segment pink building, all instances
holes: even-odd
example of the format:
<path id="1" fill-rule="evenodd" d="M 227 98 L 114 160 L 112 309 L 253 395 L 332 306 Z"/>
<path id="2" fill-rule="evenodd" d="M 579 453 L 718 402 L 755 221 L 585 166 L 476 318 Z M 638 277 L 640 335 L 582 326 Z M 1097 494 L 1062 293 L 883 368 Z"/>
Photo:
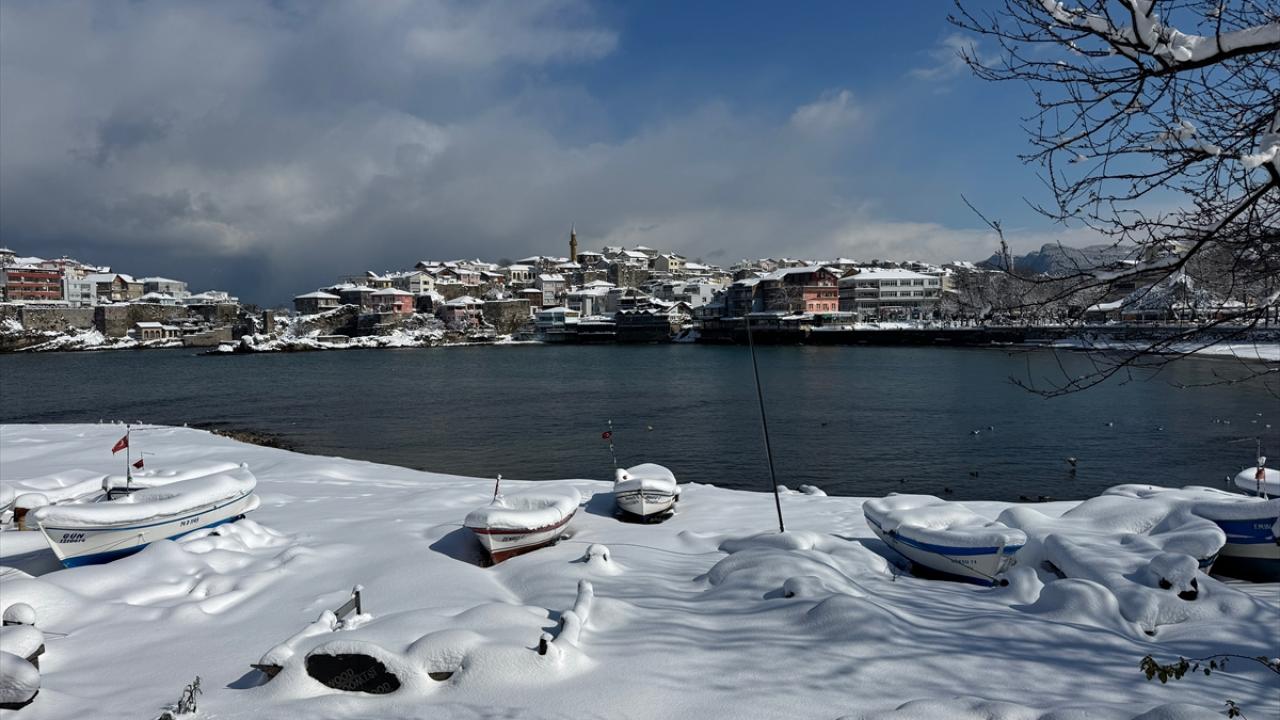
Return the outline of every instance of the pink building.
<path id="1" fill-rule="evenodd" d="M 411 315 L 414 311 L 415 297 L 412 293 L 402 290 L 393 288 L 385 288 L 373 292 L 371 296 L 372 305 L 376 310 L 394 313 L 400 315 Z"/>

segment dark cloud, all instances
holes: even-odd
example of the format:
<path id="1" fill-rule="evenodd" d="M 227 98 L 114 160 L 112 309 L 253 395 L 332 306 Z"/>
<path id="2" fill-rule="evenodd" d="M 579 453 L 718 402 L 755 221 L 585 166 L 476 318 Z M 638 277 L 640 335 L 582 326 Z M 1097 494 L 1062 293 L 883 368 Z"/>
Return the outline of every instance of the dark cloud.
<path id="1" fill-rule="evenodd" d="M 586 246 L 637 242 L 724 261 L 759 254 L 882 256 L 941 248 L 943 256 L 985 257 L 992 242 L 985 234 L 874 218 L 873 206 L 849 199 L 876 182 L 847 172 L 877 115 L 858 95 L 837 87 L 775 118 L 710 100 L 696 107 L 658 113 L 621 138 L 611 132 L 608 113 L 563 72 L 615 52 L 619 37 L 581 0 L 373 2 L 57 2 L 5 0 L 0 9 L 0 242 L 28 254 L 69 254 L 128 272 L 183 277 L 199 289 L 218 286 L 259 302 L 274 303 L 348 273 L 408 266 L 422 257 L 511 257 L 562 250 L 571 222 Z"/>

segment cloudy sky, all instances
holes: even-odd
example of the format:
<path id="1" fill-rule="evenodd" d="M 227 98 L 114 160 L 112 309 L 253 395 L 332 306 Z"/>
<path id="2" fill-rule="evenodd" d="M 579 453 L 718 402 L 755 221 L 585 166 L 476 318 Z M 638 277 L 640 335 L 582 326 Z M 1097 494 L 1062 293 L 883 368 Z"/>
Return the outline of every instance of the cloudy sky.
<path id="1" fill-rule="evenodd" d="M 746 256 L 980 259 L 995 245 L 960 195 L 1004 221 L 1017 251 L 1055 239 L 1082 245 L 1088 238 L 1047 225 L 1024 208 L 1023 196 L 1043 199 L 1035 171 L 1015 158 L 1027 147 L 1017 119 L 1031 108 L 1024 87 L 987 85 L 970 77 L 954 53 L 968 41 L 945 22 L 946 4 L 930 0 L 895 2 L 592 2 L 584 0 L 326 2 L 319 0 L 197 2 L 0 0 L 0 243 L 26 255 L 71 256 L 129 273 L 187 278 L 195 289 L 218 287 L 270 305 L 349 273 L 407 267 L 420 258 L 515 258 L 536 253 L 565 254 L 568 228 L 576 223 L 583 247 L 645 243 L 725 265 Z"/>

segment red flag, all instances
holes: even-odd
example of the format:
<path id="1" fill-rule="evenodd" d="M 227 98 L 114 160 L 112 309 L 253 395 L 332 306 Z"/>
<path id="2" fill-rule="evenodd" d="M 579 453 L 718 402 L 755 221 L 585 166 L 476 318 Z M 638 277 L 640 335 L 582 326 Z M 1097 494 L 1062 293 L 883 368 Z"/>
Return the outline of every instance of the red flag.
<path id="1" fill-rule="evenodd" d="M 127 433 L 126 436 L 122 437 L 112 448 L 112 453 L 114 454 L 129 447 L 129 441 Z"/>
<path id="2" fill-rule="evenodd" d="M 1261 482 L 1265 481 L 1265 467 L 1261 464 L 1256 468 L 1255 479 L 1257 482 Z"/>
<path id="3" fill-rule="evenodd" d="M 608 440 L 611 439 L 612 435 L 612 431 L 606 431 L 601 434 L 602 439 Z"/>
<path id="4" fill-rule="evenodd" d="M 134 462 L 133 465 L 134 468 L 141 469 L 144 467 L 144 459 L 140 458 L 139 460 Z"/>

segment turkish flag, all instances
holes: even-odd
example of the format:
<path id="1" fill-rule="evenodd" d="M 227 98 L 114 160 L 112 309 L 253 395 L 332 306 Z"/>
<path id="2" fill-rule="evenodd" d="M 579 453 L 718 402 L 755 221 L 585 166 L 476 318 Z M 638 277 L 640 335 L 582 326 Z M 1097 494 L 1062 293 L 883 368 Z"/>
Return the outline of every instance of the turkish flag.
<path id="1" fill-rule="evenodd" d="M 133 467 L 141 470 L 144 466 L 144 459 L 140 458 L 139 460 L 133 463 Z"/>
<path id="2" fill-rule="evenodd" d="M 119 440 L 112 448 L 112 453 L 114 454 L 129 447 L 129 443 L 128 434 Z"/>
<path id="3" fill-rule="evenodd" d="M 606 439 L 607 440 L 611 439 L 612 435 L 612 431 L 606 431 L 601 434 L 602 439 Z"/>

